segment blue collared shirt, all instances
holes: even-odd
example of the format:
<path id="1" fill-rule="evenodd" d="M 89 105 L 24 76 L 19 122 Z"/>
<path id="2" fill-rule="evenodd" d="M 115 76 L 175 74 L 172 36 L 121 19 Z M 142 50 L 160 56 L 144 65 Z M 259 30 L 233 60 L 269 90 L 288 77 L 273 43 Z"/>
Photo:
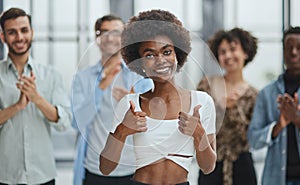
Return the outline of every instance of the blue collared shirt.
<path id="1" fill-rule="evenodd" d="M 74 185 L 81 185 L 84 178 L 86 168 L 93 173 L 100 175 L 99 166 L 99 155 L 105 143 L 110 130 L 110 125 L 112 122 L 114 112 L 114 108 L 117 102 L 112 98 L 112 91 L 114 86 L 120 86 L 128 90 L 130 90 L 133 85 L 135 92 L 143 93 L 149 90 L 153 87 L 152 80 L 144 78 L 129 70 L 122 61 L 122 70 L 115 78 L 111 85 L 106 90 L 101 90 L 98 85 L 102 78 L 101 71 L 102 73 L 102 66 L 100 61 L 95 65 L 82 70 L 81 70 L 75 75 L 72 86 L 72 110 L 74 117 L 72 124 L 80 133 L 77 144 L 77 153 L 74 166 Z M 128 165 L 115 169 L 110 176 L 121 176 L 133 174 L 135 169 L 135 165 Z M 133 154 L 133 147 L 132 151 L 128 151 L 128 157 L 124 159 L 125 163 L 130 162 L 130 163 L 135 161 Z"/>
<path id="2" fill-rule="evenodd" d="M 277 108 L 277 104 L 276 100 L 278 95 L 285 93 L 285 87 L 284 82 L 283 75 L 280 75 L 277 81 L 270 84 L 260 91 L 257 97 L 253 115 L 250 124 L 248 131 L 248 138 L 250 146 L 255 149 L 259 149 L 264 147 L 268 147 L 267 155 L 265 161 L 262 179 L 262 185 L 285 185 L 286 181 L 287 141 L 287 128 L 284 128 L 274 140 L 271 137 L 273 128 L 279 119 L 280 113 L 279 109 Z M 295 129 L 296 134 L 299 153 L 300 155 L 300 136 L 299 129 Z M 300 97 L 300 87 L 297 92 Z"/>
<path id="3" fill-rule="evenodd" d="M 56 177 L 56 172 L 51 135 L 51 130 L 50 125 L 59 131 L 65 130 L 70 124 L 71 120 L 70 101 L 64 88 L 61 75 L 51 67 L 47 67 L 35 62 L 30 57 L 27 63 L 24 67 L 23 75 L 30 76 L 30 72 L 33 71 L 36 77 L 35 81 L 37 89 L 41 96 L 57 108 L 59 119 L 57 123 L 52 122 L 46 119 L 42 112 L 38 109 L 36 105 L 30 102 L 26 107 L 4 123 L 0 128 L 0 182 L 10 184 L 37 184 L 44 183 Z M 16 103 L 19 99 L 20 95 L 20 91 L 16 86 L 19 77 L 17 71 L 10 58 L 8 60 L 0 63 L 0 109 L 4 109 Z"/>

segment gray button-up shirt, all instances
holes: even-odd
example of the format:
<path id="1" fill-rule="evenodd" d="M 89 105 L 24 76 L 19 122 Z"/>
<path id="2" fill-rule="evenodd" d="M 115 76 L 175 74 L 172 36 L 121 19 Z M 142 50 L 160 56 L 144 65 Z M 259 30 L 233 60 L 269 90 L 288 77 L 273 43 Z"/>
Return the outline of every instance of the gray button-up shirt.
<path id="1" fill-rule="evenodd" d="M 71 117 L 69 99 L 63 85 L 61 75 L 51 67 L 47 67 L 34 62 L 30 57 L 25 65 L 23 75 L 29 76 L 32 70 L 36 77 L 35 81 L 38 93 L 57 108 L 59 119 L 57 123 L 52 122 L 47 120 L 40 110 L 31 101 L 26 107 L 0 126 L 0 182 L 11 184 L 37 184 L 44 183 L 55 178 L 56 174 L 55 162 L 53 152 L 53 147 L 51 141 L 51 124 L 57 130 L 61 131 L 66 129 L 70 125 Z M 18 79 L 18 72 L 9 57 L 8 60 L 0 63 L 0 110 L 8 107 L 16 103 L 20 96 L 20 91 L 16 86 Z"/>

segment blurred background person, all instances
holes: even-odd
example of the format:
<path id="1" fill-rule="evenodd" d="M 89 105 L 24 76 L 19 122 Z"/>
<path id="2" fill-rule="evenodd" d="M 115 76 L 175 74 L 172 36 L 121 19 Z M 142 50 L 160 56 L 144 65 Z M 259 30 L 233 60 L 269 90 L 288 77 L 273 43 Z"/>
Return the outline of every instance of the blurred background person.
<path id="1" fill-rule="evenodd" d="M 77 143 L 77 151 L 74 168 L 74 185 L 97 185 L 101 184 L 110 185 L 125 185 L 130 183 L 130 179 L 135 169 L 133 164 L 135 159 L 133 150 L 128 150 L 124 151 L 124 158 L 122 158 L 123 165 L 118 168 L 109 176 L 104 176 L 99 171 L 99 155 L 105 144 L 110 130 L 115 106 L 120 99 L 126 94 L 134 92 L 143 92 L 152 88 L 152 84 L 151 80 L 142 77 L 132 72 L 128 69 L 123 61 L 120 53 L 121 43 L 121 35 L 124 28 L 124 23 L 122 19 L 114 15 L 108 14 L 96 20 L 95 27 L 95 31 L 96 43 L 100 50 L 101 56 L 96 65 L 80 70 L 76 73 L 72 86 L 72 109 L 74 117 L 72 124 L 73 127 L 78 130 L 79 136 Z M 128 139 L 129 146 L 132 140 Z"/>
<path id="2" fill-rule="evenodd" d="M 208 42 L 209 46 L 220 65 L 224 70 L 224 76 L 215 76 L 203 78 L 196 89 L 208 92 L 213 98 L 215 102 L 217 114 L 217 125 L 219 132 L 217 132 L 217 161 L 215 170 L 211 174 L 205 175 L 200 170 L 198 182 L 202 185 L 237 185 L 241 184 L 246 185 L 256 185 L 257 183 L 255 171 L 251 154 L 249 151 L 249 147 L 247 139 L 247 130 L 252 114 L 256 96 L 258 91 L 246 81 L 243 76 L 243 70 L 246 65 L 253 60 L 257 50 L 257 39 L 247 31 L 240 28 L 235 28 L 228 31 L 221 30 L 215 33 L 213 37 Z M 226 92 L 219 89 L 225 81 Z M 221 114 L 225 111 L 225 115 Z"/>
<path id="3" fill-rule="evenodd" d="M 248 135 L 250 146 L 256 149 L 264 147 L 268 149 L 263 172 L 262 183 L 264 185 L 274 184 L 275 185 L 300 185 L 300 131 L 300 116 L 299 112 L 300 108 L 299 104 L 300 88 L 300 27 L 290 27 L 284 34 L 283 39 L 284 61 L 286 69 L 278 78 L 278 79 L 268 85 L 260 91 L 257 98 L 253 115 L 249 129 Z"/>

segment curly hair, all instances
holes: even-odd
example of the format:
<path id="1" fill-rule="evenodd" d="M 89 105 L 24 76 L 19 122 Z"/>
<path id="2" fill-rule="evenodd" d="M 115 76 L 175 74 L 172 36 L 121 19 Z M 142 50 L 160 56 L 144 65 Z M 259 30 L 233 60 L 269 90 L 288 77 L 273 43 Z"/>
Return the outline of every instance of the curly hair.
<path id="1" fill-rule="evenodd" d="M 228 34 L 225 30 L 221 30 L 217 31 L 208 41 L 208 44 L 210 49 L 217 60 L 219 61 L 218 54 L 218 49 L 222 41 L 225 40 L 230 41 L 230 38 Z"/>
<path id="2" fill-rule="evenodd" d="M 142 42 L 148 41 L 153 39 L 158 36 L 167 36 L 173 42 L 177 60 L 178 60 L 178 64 L 177 71 L 183 66 L 187 59 L 187 55 L 191 52 L 191 45 L 189 32 L 184 28 L 180 20 L 178 20 L 176 16 L 171 13 L 167 11 L 161 10 L 151 10 L 142 12 L 137 16 L 132 17 L 122 33 L 122 37 L 121 41 L 122 45 L 121 53 L 126 63 L 129 64 L 141 58 L 138 52 Z M 142 63 L 138 62 L 134 65 L 128 65 L 130 69 L 144 76 L 144 74 L 141 67 Z"/>
<path id="3" fill-rule="evenodd" d="M 208 42 L 209 46 L 217 60 L 219 60 L 218 57 L 218 49 L 221 43 L 224 39 L 228 41 L 228 42 L 232 42 L 239 41 L 241 45 L 243 50 L 248 56 L 248 57 L 245 61 L 244 66 L 245 66 L 250 62 L 252 61 L 256 54 L 257 50 L 257 38 L 252 35 L 251 33 L 240 28 L 234 28 L 226 32 L 227 31 L 222 30 L 218 31 Z"/>

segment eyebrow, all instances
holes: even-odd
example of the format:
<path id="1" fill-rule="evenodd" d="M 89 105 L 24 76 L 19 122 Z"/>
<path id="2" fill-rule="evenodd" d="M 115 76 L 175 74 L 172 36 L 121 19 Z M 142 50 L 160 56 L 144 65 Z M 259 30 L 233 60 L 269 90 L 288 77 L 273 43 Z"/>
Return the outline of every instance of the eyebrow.
<path id="1" fill-rule="evenodd" d="M 174 47 L 170 44 L 166 44 L 166 45 L 161 48 L 164 49 L 165 49 L 169 47 Z"/>
<path id="2" fill-rule="evenodd" d="M 18 29 L 14 28 L 9 28 L 5 31 L 16 31 Z M 29 27 L 25 26 L 23 27 L 21 27 L 20 30 L 27 29 L 31 29 Z"/>
<path id="3" fill-rule="evenodd" d="M 143 49 L 143 53 L 148 52 L 153 52 L 154 50 L 155 49 L 147 48 L 144 50 Z M 171 44 L 166 44 L 166 45 L 162 47 L 162 51 L 163 50 L 169 47 L 173 47 L 172 46 Z"/>

